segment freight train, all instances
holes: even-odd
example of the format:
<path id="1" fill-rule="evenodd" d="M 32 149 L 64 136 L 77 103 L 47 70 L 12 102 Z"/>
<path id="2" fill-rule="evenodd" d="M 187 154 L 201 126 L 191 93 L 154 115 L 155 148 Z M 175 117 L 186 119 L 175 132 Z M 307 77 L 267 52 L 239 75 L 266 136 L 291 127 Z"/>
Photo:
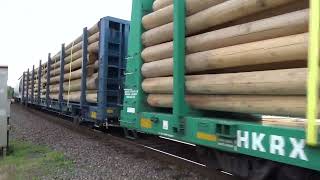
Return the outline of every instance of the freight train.
<path id="1" fill-rule="evenodd" d="M 94 27 L 83 30 L 83 34 L 67 46 L 63 44 L 60 52 L 53 56 L 48 55 L 48 61 L 23 73 L 21 84 L 22 104 L 56 112 L 74 118 L 74 122 L 89 122 L 98 127 L 108 128 L 114 126 L 124 129 L 127 136 L 139 133 L 161 136 L 180 141 L 195 144 L 198 150 L 199 159 L 209 167 L 226 171 L 241 177 L 252 179 L 318 179 L 320 170 L 320 159 L 319 138 L 317 117 L 319 108 L 316 100 L 318 96 L 319 26 L 320 13 L 318 0 L 279 0 L 275 1 L 241 0 L 185 0 L 133 0 L 131 22 L 111 17 L 102 18 Z"/>

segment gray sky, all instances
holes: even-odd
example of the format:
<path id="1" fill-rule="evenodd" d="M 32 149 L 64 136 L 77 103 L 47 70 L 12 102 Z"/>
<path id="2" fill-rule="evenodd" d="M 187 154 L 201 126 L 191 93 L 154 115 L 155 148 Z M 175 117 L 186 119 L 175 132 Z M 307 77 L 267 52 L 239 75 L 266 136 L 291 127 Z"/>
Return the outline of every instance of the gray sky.
<path id="1" fill-rule="evenodd" d="M 46 62 L 48 53 L 56 54 L 61 47 L 62 42 L 68 44 L 82 33 L 83 27 L 90 27 L 97 22 L 102 17 L 107 16 L 111 16 L 123 19 L 130 20 L 131 12 L 131 0 L 54 0 L 0 0 L 0 51 L 1 55 L 0 61 L 0 65 L 9 65 L 9 77 L 8 84 L 13 87 L 17 85 L 18 79 L 27 68 L 32 69 L 32 65 L 38 66 L 40 58 Z"/>

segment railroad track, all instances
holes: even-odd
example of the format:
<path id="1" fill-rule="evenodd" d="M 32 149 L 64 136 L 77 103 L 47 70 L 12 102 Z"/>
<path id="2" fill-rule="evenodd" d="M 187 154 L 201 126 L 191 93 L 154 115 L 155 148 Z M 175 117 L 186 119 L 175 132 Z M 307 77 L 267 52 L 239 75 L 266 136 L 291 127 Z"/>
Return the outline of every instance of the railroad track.
<path id="1" fill-rule="evenodd" d="M 126 150 L 135 155 L 143 158 L 147 158 L 156 159 L 163 163 L 175 165 L 179 168 L 185 168 L 189 169 L 193 172 L 197 173 L 201 175 L 205 178 L 216 180 L 240 180 L 239 178 L 232 175 L 226 172 L 215 170 L 217 171 L 208 168 L 203 164 L 199 163 L 197 158 L 196 149 L 194 145 L 174 141 L 167 138 L 148 135 L 140 134 L 139 138 L 134 140 L 126 138 L 119 132 L 120 128 L 109 130 L 112 132 L 104 132 L 85 126 L 80 126 L 73 123 L 71 119 L 64 116 L 60 116 L 51 112 L 50 114 L 44 112 L 37 109 L 28 108 L 24 108 L 25 110 L 30 112 L 35 115 L 73 131 L 90 137 L 95 139 L 103 143 L 109 144 L 111 143 L 120 147 L 121 150 Z"/>

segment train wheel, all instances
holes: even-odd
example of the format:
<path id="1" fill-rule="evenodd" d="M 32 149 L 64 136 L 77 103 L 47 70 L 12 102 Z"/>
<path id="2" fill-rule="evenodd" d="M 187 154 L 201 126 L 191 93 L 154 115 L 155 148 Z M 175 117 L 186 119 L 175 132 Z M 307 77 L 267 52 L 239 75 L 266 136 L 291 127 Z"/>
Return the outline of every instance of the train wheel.
<path id="1" fill-rule="evenodd" d="M 218 162 L 217 163 L 217 158 L 215 156 L 214 150 L 205 147 L 197 146 L 196 147 L 196 151 L 198 156 L 197 158 L 199 162 L 207 166 L 208 168 L 213 169 L 219 169 Z"/>
<path id="2" fill-rule="evenodd" d="M 80 124 L 80 117 L 78 116 L 74 116 L 73 119 L 73 124 L 77 126 L 81 125 Z"/>
<path id="3" fill-rule="evenodd" d="M 277 171 L 277 179 L 282 180 L 282 179 L 295 180 L 315 180 L 320 179 L 320 173 L 312 170 L 301 168 L 293 166 L 286 165 L 282 165 Z"/>
<path id="4" fill-rule="evenodd" d="M 216 150 L 204 147 L 197 147 L 197 151 L 198 157 L 199 162 L 214 170 L 221 170 L 232 174 L 238 177 L 248 180 L 270 180 L 268 179 L 277 180 L 311 180 L 320 179 L 320 173 L 315 171 L 293 166 L 288 165 L 267 160 L 244 155 L 240 155 Z"/>

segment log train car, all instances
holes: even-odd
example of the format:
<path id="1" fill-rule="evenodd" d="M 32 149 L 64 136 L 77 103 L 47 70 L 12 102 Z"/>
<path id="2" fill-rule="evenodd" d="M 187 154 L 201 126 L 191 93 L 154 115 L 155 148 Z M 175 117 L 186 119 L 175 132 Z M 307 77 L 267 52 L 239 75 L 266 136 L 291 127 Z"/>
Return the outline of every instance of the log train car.
<path id="1" fill-rule="evenodd" d="M 23 74 L 22 79 L 22 102 L 28 104 L 37 106 L 69 116 L 75 117 L 75 121 L 84 121 L 93 122 L 98 126 L 106 126 L 106 123 L 119 124 L 119 113 L 122 105 L 123 93 L 123 86 L 125 66 L 125 59 L 127 55 L 128 38 L 130 25 L 128 21 L 123 20 L 111 17 L 104 17 L 90 29 L 84 28 L 83 35 L 77 38 L 68 45 L 62 45 L 61 51 L 52 57 L 48 54 L 48 61 L 45 63 L 39 62 L 39 68 L 34 67 Z"/>
<path id="2" fill-rule="evenodd" d="M 245 178 L 258 179 L 319 179 L 320 165 L 318 106 L 319 56 L 319 34 L 320 4 L 318 0 L 245 0 L 185 0 L 134 0 L 129 34 L 129 22 L 110 17 L 102 18 L 98 24 L 88 30 L 84 28 L 83 35 L 67 46 L 62 45 L 61 51 L 57 55 L 48 57 L 48 62 L 23 73 L 22 94 L 22 103 L 72 116 L 75 120 L 91 122 L 100 127 L 119 126 L 128 134 L 142 133 L 165 137 L 196 145 L 202 162 L 210 167 L 224 170 Z"/>

